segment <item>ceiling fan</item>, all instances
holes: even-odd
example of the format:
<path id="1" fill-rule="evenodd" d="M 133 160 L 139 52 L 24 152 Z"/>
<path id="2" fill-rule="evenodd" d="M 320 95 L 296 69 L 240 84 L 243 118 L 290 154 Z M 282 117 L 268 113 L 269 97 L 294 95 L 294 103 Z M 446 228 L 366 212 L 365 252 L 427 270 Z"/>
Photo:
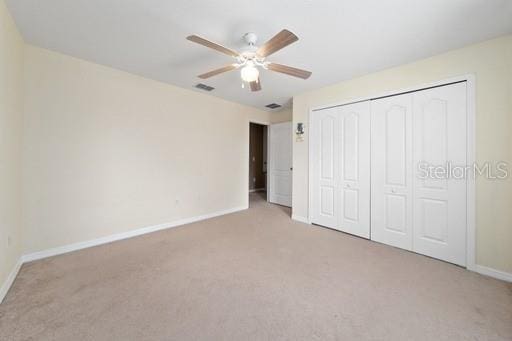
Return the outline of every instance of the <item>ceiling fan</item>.
<path id="1" fill-rule="evenodd" d="M 241 77 L 244 82 L 248 82 L 252 91 L 257 91 L 261 90 L 261 86 L 258 67 L 269 70 L 304 79 L 309 78 L 312 73 L 308 71 L 284 65 L 266 61 L 266 57 L 297 41 L 298 37 L 290 31 L 284 29 L 260 47 L 256 47 L 257 37 L 256 33 L 246 33 L 243 37 L 248 46 L 240 53 L 203 38 L 196 35 L 187 36 L 187 40 L 194 42 L 230 56 L 236 59 L 236 62 L 197 76 L 202 79 L 206 79 L 225 72 L 241 68 Z"/>

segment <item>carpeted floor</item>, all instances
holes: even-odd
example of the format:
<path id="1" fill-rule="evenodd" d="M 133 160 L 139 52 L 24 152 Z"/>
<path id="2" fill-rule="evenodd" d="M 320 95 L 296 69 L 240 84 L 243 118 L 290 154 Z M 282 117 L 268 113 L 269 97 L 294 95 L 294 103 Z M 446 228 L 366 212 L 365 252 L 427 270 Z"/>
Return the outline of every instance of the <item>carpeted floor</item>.
<path id="1" fill-rule="evenodd" d="M 446 263 L 327 229 L 294 222 L 290 218 L 289 209 L 266 203 L 255 193 L 249 210 L 135 238 L 47 259 L 24 265 L 5 301 L 0 306 L 0 340 L 452 340 L 512 340 L 512 288 L 510 284 L 482 276 Z"/>

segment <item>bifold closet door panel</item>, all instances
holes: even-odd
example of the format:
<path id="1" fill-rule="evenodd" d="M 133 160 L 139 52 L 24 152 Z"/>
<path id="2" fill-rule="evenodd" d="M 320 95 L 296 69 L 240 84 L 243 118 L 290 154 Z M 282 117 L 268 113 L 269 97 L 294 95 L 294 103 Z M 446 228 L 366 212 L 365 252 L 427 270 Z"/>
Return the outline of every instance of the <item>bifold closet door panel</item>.
<path id="1" fill-rule="evenodd" d="M 371 218 L 371 239 L 383 243 L 412 251 L 413 243 L 413 201 L 412 133 L 413 126 L 412 99 L 412 94 L 404 94 L 371 101 Z"/>
<path id="2" fill-rule="evenodd" d="M 339 107 L 339 139 L 340 157 L 339 161 L 340 177 L 339 185 L 340 189 L 340 198 L 339 200 L 341 207 L 339 218 L 339 230 L 366 238 L 370 238 L 370 102 L 366 101 L 343 106 Z"/>
<path id="3" fill-rule="evenodd" d="M 312 204 L 311 220 L 314 223 L 363 237 L 369 238 L 370 230 L 370 110 L 369 101 L 314 111 L 311 120 L 311 138 L 312 192 L 311 196 Z"/>
<path id="4" fill-rule="evenodd" d="M 312 112 L 311 125 L 311 139 L 310 148 L 312 148 L 311 156 L 312 174 L 312 193 L 311 197 L 312 203 L 312 210 L 311 219 L 313 223 L 332 228 L 338 228 L 339 206 L 339 190 L 338 186 L 339 178 L 339 121 L 338 108 L 331 108 L 318 111 Z"/>
<path id="5" fill-rule="evenodd" d="M 419 172 L 415 177 L 414 192 L 414 226 L 413 251 L 463 266 L 466 264 L 466 179 L 458 179 L 454 177 L 436 177 L 434 173 L 426 177 Z M 467 149 L 467 129 L 466 82 L 434 88 L 413 93 L 414 131 L 414 165 L 419 168 L 420 165 L 443 166 L 450 162 L 453 166 L 465 166 Z"/>

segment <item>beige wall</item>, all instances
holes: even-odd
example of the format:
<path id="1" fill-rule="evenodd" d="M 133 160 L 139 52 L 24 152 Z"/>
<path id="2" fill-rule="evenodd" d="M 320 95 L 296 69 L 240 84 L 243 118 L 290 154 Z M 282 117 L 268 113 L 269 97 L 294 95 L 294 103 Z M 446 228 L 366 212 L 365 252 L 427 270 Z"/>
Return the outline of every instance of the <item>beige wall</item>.
<path id="1" fill-rule="evenodd" d="M 181 219 L 249 205 L 247 195 L 249 120 L 268 122 L 268 113 L 214 97 L 135 76 L 130 74 L 31 46 L 25 46 L 25 108 L 23 162 L 23 230 L 24 252 L 28 253 Z"/>
<path id="2" fill-rule="evenodd" d="M 249 122 L 274 123 L 292 120 L 292 111 L 266 112 L 143 78 L 31 46 L 25 45 L 4 5 L 0 0 L 0 189 L 0 286 L 22 253 L 28 253 L 184 218 L 247 205 L 248 144 Z M 306 123 L 305 142 L 294 142 L 293 214 L 307 218 L 308 184 L 308 108 L 353 99 L 473 72 L 477 81 L 477 161 L 512 160 L 512 36 L 507 36 L 420 61 L 369 75 L 296 96 L 293 105 L 293 121 Z M 512 273 L 512 181 L 489 181 L 477 179 L 477 263 Z"/>
<path id="3" fill-rule="evenodd" d="M 273 123 L 279 123 L 292 121 L 293 117 L 293 112 L 292 108 L 285 108 L 280 111 L 276 112 L 270 112 L 269 115 L 270 113 L 269 121 Z"/>
<path id="4" fill-rule="evenodd" d="M 20 218 L 21 214 L 20 205 L 20 149 L 22 111 L 23 47 L 23 41 L 3 1 L 0 1 L 0 288 L 5 281 L 8 275 L 13 269 L 21 253 L 20 234 Z"/>
<path id="5" fill-rule="evenodd" d="M 293 116 L 293 112 L 292 108 L 284 108 L 279 111 L 269 111 L 259 112 L 257 116 L 251 116 L 250 118 L 252 122 L 257 123 L 269 124 L 287 122 L 292 121 Z"/>
<path id="6" fill-rule="evenodd" d="M 476 75 L 476 158 L 478 162 L 505 160 L 512 164 L 512 36 L 506 36 L 501 38 L 474 45 L 413 63 L 375 73 L 303 94 L 294 97 L 293 116 L 294 123 L 302 122 L 306 124 L 305 141 L 293 143 L 294 176 L 293 181 L 293 214 L 299 217 L 308 217 L 308 108 L 377 94 L 470 73 Z M 505 181 L 490 181 L 479 177 L 476 186 L 477 263 L 503 271 L 512 272 L 512 177 Z"/>

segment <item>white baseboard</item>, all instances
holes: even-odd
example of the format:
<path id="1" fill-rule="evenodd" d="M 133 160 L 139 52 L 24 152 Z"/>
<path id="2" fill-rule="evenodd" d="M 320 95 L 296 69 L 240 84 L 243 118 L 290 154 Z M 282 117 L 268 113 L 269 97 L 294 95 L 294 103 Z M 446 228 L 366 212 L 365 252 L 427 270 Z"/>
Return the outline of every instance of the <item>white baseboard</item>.
<path id="1" fill-rule="evenodd" d="M 0 288 L 0 303 L 2 303 L 9 290 L 13 283 L 23 263 L 21 257 L 20 258 L 12 270 L 9 274 L 2 286 Z"/>
<path id="2" fill-rule="evenodd" d="M 13 283 L 23 263 L 45 258 L 86 248 L 104 244 L 129 238 L 161 230 L 175 227 L 199 221 L 208 219 L 227 214 L 247 209 L 247 206 L 242 206 L 229 209 L 208 214 L 179 220 L 172 222 L 146 227 L 126 232 L 112 235 L 96 239 L 67 245 L 24 255 L 20 258 L 3 284 L 0 288 L 0 303 L 2 302 Z M 474 271 L 483 275 L 510 282 L 512 282 L 512 274 L 480 265 L 475 265 Z M 292 215 L 292 219 L 303 223 L 310 224 L 307 218 L 295 215 Z"/>
<path id="3" fill-rule="evenodd" d="M 512 274 L 481 265 L 475 265 L 474 271 L 483 275 L 510 282 L 512 282 Z"/>
<path id="4" fill-rule="evenodd" d="M 0 303 L 1 303 L 12 285 L 21 267 L 24 263 L 83 249 L 129 238 L 145 234 L 175 227 L 232 213 L 243 210 L 248 209 L 248 206 L 240 206 L 199 216 L 182 219 L 176 221 L 145 227 L 130 231 L 111 235 L 87 241 L 75 243 L 54 248 L 28 254 L 21 256 L 19 260 L 3 284 L 0 288 Z"/>
<path id="5" fill-rule="evenodd" d="M 83 249 L 129 238 L 145 234 L 175 227 L 195 222 L 208 219 L 227 214 L 247 209 L 247 206 L 242 206 L 199 216 L 192 217 L 166 223 L 145 227 L 130 231 L 111 235 L 91 240 L 66 245 L 28 254 L 22 256 L 22 262 L 24 263 L 62 254 Z"/>
<path id="6" fill-rule="evenodd" d="M 304 217 L 292 214 L 292 218 L 293 220 L 308 224 L 310 224 L 309 219 Z"/>

